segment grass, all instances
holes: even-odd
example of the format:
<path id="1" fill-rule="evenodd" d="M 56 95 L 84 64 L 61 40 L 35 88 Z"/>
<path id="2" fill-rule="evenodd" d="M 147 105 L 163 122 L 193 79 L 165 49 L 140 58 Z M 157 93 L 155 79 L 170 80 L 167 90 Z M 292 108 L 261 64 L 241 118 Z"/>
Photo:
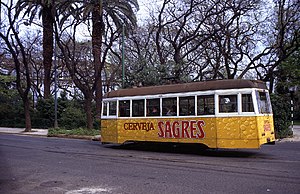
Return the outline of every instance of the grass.
<path id="1" fill-rule="evenodd" d="M 93 129 L 80 128 L 69 130 L 61 128 L 52 128 L 48 130 L 48 136 L 64 135 L 68 135 L 85 136 L 93 136 L 98 135 L 100 134 L 99 130 Z"/>

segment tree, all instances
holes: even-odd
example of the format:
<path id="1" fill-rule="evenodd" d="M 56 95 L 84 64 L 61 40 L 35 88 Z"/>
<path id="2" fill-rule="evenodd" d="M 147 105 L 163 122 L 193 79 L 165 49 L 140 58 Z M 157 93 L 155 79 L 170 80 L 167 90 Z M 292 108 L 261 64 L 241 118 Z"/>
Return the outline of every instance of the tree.
<path id="1" fill-rule="evenodd" d="M 250 52 L 254 42 L 253 38 L 256 28 L 249 22 L 253 17 L 254 10 L 258 7 L 260 1 L 256 0 L 250 1 L 222 1 L 218 0 L 210 1 L 205 0 L 197 1 L 186 1 L 164 0 L 161 7 L 158 12 L 157 17 L 152 20 L 156 27 L 155 36 L 156 50 L 158 54 L 161 65 L 173 64 L 171 70 L 175 80 L 190 81 L 191 74 L 198 80 L 215 78 L 231 79 L 235 78 L 239 73 L 239 69 L 247 59 L 245 53 Z"/>
<path id="2" fill-rule="evenodd" d="M 9 75 L 9 73 L 4 72 L 0 71 L 0 125 L 6 127 L 21 127 L 25 126 L 19 123 L 22 119 L 19 118 L 24 118 L 24 111 L 22 111 L 22 101 L 15 86 L 16 86 L 15 77 Z M 5 61 L 3 58 L 0 60 Z M 3 68 L 3 66 L 0 67 Z"/>
<path id="3" fill-rule="evenodd" d="M 26 48 L 20 37 L 20 33 L 19 30 L 22 18 L 20 16 L 21 11 L 19 6 L 14 6 L 13 0 L 12 0 L 6 4 L 0 2 L 6 14 L 7 23 L 5 24 L 1 22 L 1 28 L 5 28 L 6 32 L 0 31 L 0 37 L 4 42 L 6 46 L 6 50 L 10 55 L 13 61 L 15 73 L 16 73 L 16 87 L 21 98 L 23 102 L 25 118 L 25 131 L 31 131 L 30 105 L 29 93 L 31 88 L 30 66 L 28 54 L 26 52 Z"/>
<path id="4" fill-rule="evenodd" d="M 273 44 L 273 48 L 275 57 L 276 57 L 274 63 L 272 60 L 272 66 L 268 69 L 264 78 L 265 81 L 269 81 L 271 82 L 270 86 L 272 91 L 274 84 L 274 73 L 279 65 L 285 60 L 295 53 L 299 49 L 300 45 L 300 6 L 298 0 L 275 0 L 275 17 L 278 17 L 273 21 L 275 21 L 275 25 L 274 29 L 275 37 Z"/>
<path id="5" fill-rule="evenodd" d="M 43 62 L 44 78 L 43 82 L 44 92 L 44 98 L 46 99 L 51 96 L 51 72 L 53 52 L 53 46 L 54 40 L 53 42 L 54 19 L 57 6 L 61 1 L 47 0 L 35 0 L 31 1 L 27 0 L 19 0 L 17 4 L 20 8 L 20 10 L 26 9 L 24 15 L 29 15 L 28 21 L 26 21 L 27 25 L 31 25 L 31 23 L 34 23 L 34 19 L 37 17 L 42 19 L 43 37 Z"/>
<path id="6" fill-rule="evenodd" d="M 298 0 L 274 0 L 274 6 L 269 6 L 269 11 L 270 15 L 268 15 L 265 21 L 261 24 L 258 35 L 263 34 L 264 36 L 260 38 L 260 41 L 256 41 L 256 44 L 265 48 L 254 57 L 250 58 L 250 62 L 242 72 L 238 78 L 242 78 L 250 69 L 255 69 L 258 79 L 270 82 L 270 91 L 273 92 L 274 84 L 276 77 L 276 72 L 279 65 L 290 56 L 299 48 L 300 44 L 299 40 L 300 24 L 299 22 L 300 18 L 300 6 Z"/>
<path id="7" fill-rule="evenodd" d="M 147 26 L 148 32 L 151 33 L 149 40 L 155 42 L 154 54 L 146 61 L 147 66 L 151 66 L 151 63 L 158 58 L 157 64 L 169 74 L 168 76 L 181 81 L 187 81 L 211 79 L 258 79 L 270 82 L 271 92 L 276 78 L 275 73 L 280 63 L 299 48 L 299 24 L 300 14 L 299 3 L 294 0 L 282 0 L 274 1 L 274 4 L 258 0 L 245 1 L 241 0 L 233 1 L 223 1 L 219 0 L 209 1 L 205 0 L 195 1 L 186 1 L 164 0 L 159 5 L 157 12 L 152 12 L 152 17 Z M 139 63 L 136 68 L 131 67 L 134 71 L 134 77 L 141 70 L 146 68 Z M 140 45 L 130 45 L 131 50 L 139 51 Z M 135 57 L 136 53 L 134 53 L 131 58 Z M 155 71 L 152 77 L 155 77 Z"/>
<path id="8" fill-rule="evenodd" d="M 138 9 L 138 5 L 137 0 L 104 0 L 96 1 L 90 0 L 92 1 L 86 1 L 78 6 L 75 2 L 77 9 L 76 16 L 74 18 L 80 17 L 84 22 L 85 20 L 88 24 L 90 20 L 92 24 L 91 38 L 92 45 L 94 81 L 93 88 L 92 88 L 95 92 L 96 110 L 96 114 L 98 118 L 100 118 L 102 97 L 102 73 L 104 66 L 106 63 L 105 57 L 106 57 L 109 50 L 112 51 L 112 42 L 115 38 L 115 34 L 116 32 L 120 34 L 123 26 L 125 26 L 128 32 L 130 28 L 136 25 L 136 20 L 134 12 L 134 7 Z M 103 41 L 103 36 L 109 37 L 113 37 L 108 39 L 108 44 L 105 45 L 105 49 L 103 46 L 107 41 Z M 62 21 L 66 21 L 66 19 L 62 19 Z M 108 30 L 111 34 L 107 33 Z"/>
<path id="9" fill-rule="evenodd" d="M 94 97 L 94 93 L 93 86 L 95 81 L 93 68 L 92 57 L 88 55 L 91 51 L 91 47 L 90 42 L 79 42 L 76 37 L 76 33 L 78 28 L 82 22 L 82 21 L 78 19 L 74 19 L 72 24 L 68 30 L 65 30 L 64 25 L 55 25 L 55 34 L 58 46 L 61 52 L 60 58 L 62 63 L 66 66 L 68 70 L 68 74 L 71 78 L 73 82 L 76 86 L 81 91 L 84 96 L 86 117 L 87 119 L 87 126 L 90 130 L 93 126 L 93 122 L 92 103 Z M 82 55 L 82 53 L 87 53 L 87 55 Z"/>
<path id="10" fill-rule="evenodd" d="M 167 63 L 164 65 L 160 65 L 159 57 L 156 51 L 154 35 L 156 27 L 150 23 L 143 26 L 135 29 L 135 32 L 129 35 L 125 42 L 125 65 L 126 69 L 125 73 L 126 81 L 126 87 L 133 86 L 140 86 L 138 85 L 148 86 L 165 84 L 169 80 L 165 79 L 170 77 L 171 67 Z M 120 71 L 118 71 L 118 75 L 122 75 Z M 118 60 L 121 61 L 121 59 Z"/>
<path id="11" fill-rule="evenodd" d="M 133 8 L 134 7 L 138 10 L 138 4 L 137 0 L 101 0 L 99 1 L 95 1 L 87 2 L 86 6 L 85 11 L 90 9 L 92 16 L 91 21 L 92 19 L 92 43 L 94 64 L 95 74 L 95 84 L 94 86 L 96 93 L 95 99 L 96 103 L 96 114 L 99 119 L 101 114 L 102 90 L 102 78 L 101 73 L 105 64 L 105 60 L 101 60 L 102 50 L 102 38 L 105 31 L 104 21 L 104 17 L 110 17 L 112 20 L 106 20 L 111 22 L 115 25 L 116 29 L 120 29 L 125 25 L 128 29 L 132 26 L 136 26 L 136 19 Z"/>
<path id="12" fill-rule="evenodd" d="M 100 117 L 102 94 L 102 75 L 101 73 L 106 62 L 106 59 L 109 52 L 113 53 L 113 43 L 120 34 L 122 23 L 127 24 L 135 24 L 135 18 L 131 4 L 137 5 L 137 1 L 125 1 L 121 4 L 116 1 L 90 1 L 83 4 L 73 4 L 73 12 L 69 12 L 71 6 L 63 7 L 60 11 L 61 15 L 57 15 L 57 25 L 55 30 L 57 43 L 62 53 L 63 57 L 62 59 L 69 71 L 70 76 L 75 84 L 83 94 L 85 99 L 85 108 L 87 116 L 87 127 L 92 128 L 93 121 L 92 106 L 93 98 L 96 102 L 96 115 Z M 89 42 L 78 42 L 76 35 L 76 31 L 80 25 L 89 27 L 89 21 L 92 20 L 91 42 L 91 46 Z M 82 56 L 83 52 L 92 54 L 92 56 Z M 69 33 L 66 29 L 70 31 Z"/>

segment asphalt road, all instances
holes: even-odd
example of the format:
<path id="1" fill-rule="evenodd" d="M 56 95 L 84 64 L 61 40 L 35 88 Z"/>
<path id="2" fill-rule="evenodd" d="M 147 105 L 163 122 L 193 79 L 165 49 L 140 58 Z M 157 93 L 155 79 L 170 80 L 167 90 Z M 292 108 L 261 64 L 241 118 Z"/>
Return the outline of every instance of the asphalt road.
<path id="1" fill-rule="evenodd" d="M 128 145 L 122 146 L 102 145 L 98 142 L 82 140 L 24 136 L 5 134 L 0 134 L 0 193 L 25 193 L 65 193 L 69 194 L 82 193 L 88 194 L 97 193 L 205 193 L 279 193 L 300 194 L 300 142 L 280 142 L 275 145 L 267 145 L 258 150 L 211 150 L 201 151 L 195 146 L 176 146 L 153 144 Z"/>

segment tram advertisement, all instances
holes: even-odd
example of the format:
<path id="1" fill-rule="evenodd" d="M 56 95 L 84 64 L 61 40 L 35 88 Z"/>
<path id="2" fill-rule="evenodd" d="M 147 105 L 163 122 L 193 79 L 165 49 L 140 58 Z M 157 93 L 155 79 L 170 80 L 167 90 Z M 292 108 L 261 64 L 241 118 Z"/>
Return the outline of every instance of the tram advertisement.
<path id="1" fill-rule="evenodd" d="M 173 121 L 167 120 L 165 121 L 158 121 L 156 126 L 153 122 L 126 122 L 123 126 L 126 131 L 130 130 L 131 131 L 145 131 L 147 132 L 155 130 L 155 129 L 157 125 L 158 132 L 157 134 L 159 138 L 179 138 L 198 139 L 202 139 L 205 137 L 205 133 L 204 129 L 205 123 L 203 120 L 175 120 Z"/>

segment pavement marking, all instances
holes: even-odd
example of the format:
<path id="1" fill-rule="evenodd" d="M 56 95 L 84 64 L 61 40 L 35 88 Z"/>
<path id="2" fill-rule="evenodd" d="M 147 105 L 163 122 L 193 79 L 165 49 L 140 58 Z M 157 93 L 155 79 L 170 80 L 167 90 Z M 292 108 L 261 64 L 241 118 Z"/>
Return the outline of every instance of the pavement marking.
<path id="1" fill-rule="evenodd" d="M 72 190 L 65 193 L 66 194 L 93 194 L 108 193 L 112 193 L 112 189 L 110 188 L 94 187 L 84 187 L 86 188 L 81 188 L 76 190 Z"/>

